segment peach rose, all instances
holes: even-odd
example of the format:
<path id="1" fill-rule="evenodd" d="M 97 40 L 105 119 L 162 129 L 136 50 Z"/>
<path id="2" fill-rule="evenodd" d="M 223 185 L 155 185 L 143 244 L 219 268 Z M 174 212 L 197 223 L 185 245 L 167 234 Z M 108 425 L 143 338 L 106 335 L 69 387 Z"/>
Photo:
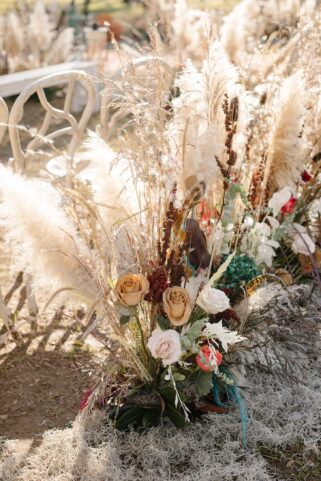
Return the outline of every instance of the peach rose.
<path id="1" fill-rule="evenodd" d="M 143 299 L 149 290 L 149 282 L 144 275 L 138 274 L 129 273 L 120 277 L 117 282 L 114 291 L 114 293 L 118 301 L 127 306 L 135 306 L 139 304 Z"/>
<path id="2" fill-rule="evenodd" d="M 172 287 L 174 288 L 169 288 L 163 293 L 163 297 L 164 309 L 169 319 L 174 326 L 181 326 L 185 324 L 188 320 L 190 316 L 192 309 L 190 297 L 188 292 L 186 289 L 179 287 Z"/>

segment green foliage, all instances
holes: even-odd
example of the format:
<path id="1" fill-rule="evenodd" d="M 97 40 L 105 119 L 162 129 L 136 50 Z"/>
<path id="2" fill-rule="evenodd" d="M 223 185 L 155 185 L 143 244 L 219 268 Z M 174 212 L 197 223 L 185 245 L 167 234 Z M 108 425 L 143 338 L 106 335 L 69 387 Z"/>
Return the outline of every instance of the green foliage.
<path id="1" fill-rule="evenodd" d="M 170 329 L 170 321 L 168 319 L 161 315 L 158 315 L 156 319 L 157 322 L 159 326 L 163 331 L 166 330 Z"/>
<path id="2" fill-rule="evenodd" d="M 160 396 L 160 400 L 159 405 L 144 406 L 136 405 L 125 406 L 119 411 L 118 416 L 115 422 L 115 428 L 121 430 L 126 430 L 131 426 L 139 431 L 144 430 L 151 426 L 157 425 L 164 416 L 169 418 L 172 423 L 178 428 L 185 427 L 188 423 L 188 422 L 176 406 L 176 392 L 171 386 L 166 386 L 161 388 L 157 391 Z M 116 408 L 111 412 L 116 414 Z M 143 385 L 143 389 L 147 388 Z"/>
<path id="3" fill-rule="evenodd" d="M 199 370 L 194 373 L 191 377 L 191 381 L 196 384 L 196 389 L 197 395 L 201 397 L 205 396 L 211 391 L 212 387 L 212 372 L 206 372 Z"/>
<path id="4" fill-rule="evenodd" d="M 115 428 L 121 430 L 127 429 L 130 425 L 133 425 L 138 422 L 142 419 L 145 413 L 145 409 L 141 406 L 135 406 L 127 409 L 125 413 L 116 420 L 115 424 Z"/>
<path id="5" fill-rule="evenodd" d="M 164 412 L 175 426 L 175 427 L 179 428 L 183 428 L 189 424 L 185 417 L 180 414 L 179 411 L 170 404 L 167 404 Z"/>
<path id="6" fill-rule="evenodd" d="M 196 344 L 196 340 L 200 337 L 201 332 L 205 324 L 206 320 L 207 319 L 199 319 L 191 325 L 189 329 L 181 336 L 181 343 L 182 349 L 188 351 L 197 352 L 198 348 Z"/>

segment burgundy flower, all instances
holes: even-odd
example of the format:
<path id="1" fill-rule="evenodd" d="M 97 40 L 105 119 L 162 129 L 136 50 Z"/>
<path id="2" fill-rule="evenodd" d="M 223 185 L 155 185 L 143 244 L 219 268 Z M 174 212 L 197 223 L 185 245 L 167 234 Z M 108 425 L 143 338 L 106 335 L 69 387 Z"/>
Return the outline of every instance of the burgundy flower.
<path id="1" fill-rule="evenodd" d="M 163 298 L 163 294 L 169 286 L 168 276 L 165 267 L 156 267 L 154 271 L 149 275 L 147 276 L 150 286 L 149 292 L 145 295 L 145 300 L 156 303 L 161 303 Z"/>
<path id="2" fill-rule="evenodd" d="M 302 180 L 305 182 L 310 182 L 312 178 L 312 175 L 306 170 L 304 170 L 301 175 Z"/>
<path id="3" fill-rule="evenodd" d="M 84 410 L 88 403 L 89 398 L 91 395 L 93 391 L 94 390 L 90 387 L 86 389 L 82 396 L 80 403 L 79 410 L 82 411 Z"/>
<path id="4" fill-rule="evenodd" d="M 293 211 L 295 207 L 297 200 L 294 196 L 291 196 L 291 197 L 285 205 L 281 208 L 281 212 L 284 214 L 291 214 Z"/>

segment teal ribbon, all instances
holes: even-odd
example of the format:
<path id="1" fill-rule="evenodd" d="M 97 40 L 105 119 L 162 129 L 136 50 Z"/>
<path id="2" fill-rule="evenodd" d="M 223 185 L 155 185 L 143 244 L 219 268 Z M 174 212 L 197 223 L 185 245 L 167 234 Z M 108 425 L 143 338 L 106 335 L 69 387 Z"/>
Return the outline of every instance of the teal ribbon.
<path id="1" fill-rule="evenodd" d="M 247 449 L 247 429 L 248 417 L 247 412 L 246 405 L 241 395 L 234 376 L 228 368 L 223 368 L 225 369 L 220 371 L 226 376 L 233 381 L 233 384 L 224 384 L 226 394 L 229 401 L 233 401 L 237 404 L 239 409 L 242 427 L 242 443 L 244 448 Z M 227 404 L 221 402 L 219 392 L 220 394 L 220 385 L 218 379 L 214 372 L 212 377 L 213 391 L 213 399 L 215 404 L 220 407 L 227 407 Z"/>

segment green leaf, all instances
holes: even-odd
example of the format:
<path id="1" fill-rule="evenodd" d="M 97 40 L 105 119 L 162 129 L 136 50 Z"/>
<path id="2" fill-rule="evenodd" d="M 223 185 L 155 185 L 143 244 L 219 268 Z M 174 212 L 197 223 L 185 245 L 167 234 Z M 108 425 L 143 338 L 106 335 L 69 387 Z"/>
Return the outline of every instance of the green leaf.
<path id="1" fill-rule="evenodd" d="M 166 330 L 170 328 L 170 321 L 168 319 L 161 315 L 158 315 L 156 319 L 157 322 L 159 326 L 162 330 Z"/>
<path id="2" fill-rule="evenodd" d="M 193 323 L 188 330 L 181 336 L 181 343 L 183 350 L 187 350 L 186 351 L 194 349 L 196 340 L 200 337 L 201 332 L 205 324 L 206 320 L 207 319 L 201 319 Z"/>
<path id="3" fill-rule="evenodd" d="M 185 417 L 178 412 L 171 404 L 167 404 L 165 409 L 164 414 L 168 416 L 168 417 L 171 421 L 177 428 L 181 428 L 186 427 L 189 423 L 185 418 Z"/>
<path id="4" fill-rule="evenodd" d="M 130 425 L 141 420 L 145 412 L 144 408 L 140 406 L 134 406 L 126 411 L 126 413 L 121 416 L 115 423 L 115 428 L 121 430 L 128 428 Z"/>
<path id="5" fill-rule="evenodd" d="M 186 379 L 185 375 L 182 374 L 177 372 L 173 374 L 173 377 L 175 381 L 184 381 Z"/>
<path id="6" fill-rule="evenodd" d="M 161 412 L 159 408 L 154 408 L 146 410 L 143 416 L 142 423 L 143 427 L 146 428 L 152 426 L 156 424 L 161 414 Z"/>
<path id="7" fill-rule="evenodd" d="M 196 388 L 197 394 L 201 397 L 205 396 L 211 391 L 212 387 L 212 373 L 210 372 L 198 371 L 191 376 L 191 380 L 196 384 Z"/>
<path id="8" fill-rule="evenodd" d="M 199 338 L 205 324 L 205 322 L 209 319 L 203 319 L 205 318 L 201 319 L 200 319 L 190 326 L 190 328 L 184 334 L 184 336 L 187 336 L 191 342 L 195 342 L 195 340 Z"/>
<path id="9" fill-rule="evenodd" d="M 121 315 L 120 320 L 120 324 L 123 325 L 127 324 L 130 321 L 131 317 L 130 315 Z"/>
<path id="10" fill-rule="evenodd" d="M 191 326 L 193 324 L 198 320 L 204 318 L 207 314 L 200 306 L 196 305 L 195 306 L 189 318 L 188 322 Z"/>
<path id="11" fill-rule="evenodd" d="M 168 403 L 174 406 L 175 406 L 176 393 L 174 389 L 171 387 L 168 386 L 160 389 L 159 388 L 159 392 L 163 399 L 164 399 L 165 403 Z"/>

